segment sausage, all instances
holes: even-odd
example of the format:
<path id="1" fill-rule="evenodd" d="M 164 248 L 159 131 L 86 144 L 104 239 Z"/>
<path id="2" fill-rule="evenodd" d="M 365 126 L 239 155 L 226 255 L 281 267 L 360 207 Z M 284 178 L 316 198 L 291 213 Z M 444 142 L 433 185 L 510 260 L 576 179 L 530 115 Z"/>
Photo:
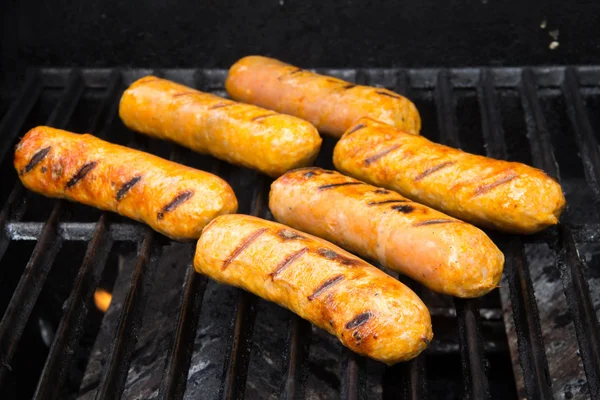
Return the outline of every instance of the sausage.
<path id="1" fill-rule="evenodd" d="M 276 220 L 282 223 L 323 238 L 363 257 L 376 260 L 388 268 L 404 274 L 438 292 L 459 297 L 475 297 L 482 296 L 496 287 L 503 271 L 504 257 L 502 253 L 483 231 L 473 226 L 405 198 L 396 193 L 369 185 L 336 172 L 313 168 L 305 168 L 286 173 L 272 184 L 270 193 L 269 206 Z"/>
<path id="2" fill-rule="evenodd" d="M 416 294 L 403 284 L 362 260 L 326 241 L 277 223 L 245 215 L 229 215 L 216 218 L 204 230 L 198 242 L 194 263 L 196 271 L 207 275 L 219 282 L 242 288 L 288 309 L 337 337 L 347 347 L 359 354 L 365 355 L 390 365 L 413 358 L 423 351 L 432 339 L 431 317 L 426 307 Z"/>
<path id="3" fill-rule="evenodd" d="M 323 133 L 339 138 L 360 117 L 367 116 L 393 125 L 410 133 L 419 134 L 421 126 L 420 116 L 414 104 L 406 98 L 387 89 L 358 85 L 339 79 L 314 73 L 270 58 L 255 56 L 248 56 L 238 61 L 230 68 L 226 82 L 226 90 L 233 99 L 257 105 L 269 109 L 299 117 L 309 121 Z"/>
<path id="4" fill-rule="evenodd" d="M 78 134 L 43 126 L 30 129 L 17 146 L 14 156 L 14 166 L 22 183 L 29 189 L 49 197 L 68 199 L 116 213 L 147 224 L 157 231 L 176 240 L 197 239 L 205 225 L 218 215 L 236 212 L 238 204 L 234 192 L 224 180 L 212 174 L 194 169 L 139 151 L 106 142 L 89 134 Z"/>
<path id="5" fill-rule="evenodd" d="M 409 198 L 474 224 L 511 233 L 529 234 L 537 232 L 557 223 L 565 204 L 565 200 L 560 185 L 541 170 L 519 163 L 493 159 L 468 153 L 432 142 L 423 137 L 407 134 L 391 126 L 365 117 L 352 126 L 334 148 L 334 166 L 342 172 L 366 182 L 396 191 Z"/>
<path id="6" fill-rule="evenodd" d="M 151 136 L 172 141 L 200 153 L 209 154 L 231 163 L 258 170 L 272 177 L 277 177 L 290 169 L 311 165 L 317 156 L 322 141 L 315 127 L 308 122 L 292 116 L 280 114 L 251 105 L 240 103 L 211 94 L 201 92 L 177 83 L 151 76 L 147 76 L 135 82 L 124 92 L 119 105 L 119 114 L 126 127 Z"/>

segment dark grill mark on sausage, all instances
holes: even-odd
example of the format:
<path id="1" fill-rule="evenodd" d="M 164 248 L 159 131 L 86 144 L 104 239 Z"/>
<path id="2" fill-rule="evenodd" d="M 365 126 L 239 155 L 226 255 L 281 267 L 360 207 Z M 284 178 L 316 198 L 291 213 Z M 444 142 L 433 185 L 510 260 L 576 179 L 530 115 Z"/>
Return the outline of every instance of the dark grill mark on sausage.
<path id="1" fill-rule="evenodd" d="M 345 325 L 346 329 L 354 329 L 362 325 L 368 321 L 372 315 L 370 311 L 368 311 L 358 315 L 350 321 Z"/>
<path id="2" fill-rule="evenodd" d="M 332 260 L 340 263 L 344 265 L 351 265 L 358 264 L 360 261 L 343 256 L 332 250 L 325 248 L 319 248 L 318 250 L 317 248 L 317 253 L 330 260 Z"/>
<path id="3" fill-rule="evenodd" d="M 365 166 L 367 166 L 385 156 L 391 152 L 399 148 L 401 146 L 398 144 L 396 144 L 373 155 L 365 159 L 364 162 Z"/>
<path id="4" fill-rule="evenodd" d="M 346 135 L 349 135 L 367 126 L 364 124 L 358 124 L 352 129 L 348 132 L 347 131 Z"/>
<path id="5" fill-rule="evenodd" d="M 22 173 L 28 173 L 46 157 L 51 149 L 51 145 L 47 147 L 42 149 L 35 153 L 28 164 L 23 169 Z"/>
<path id="6" fill-rule="evenodd" d="M 392 206 L 391 208 L 396 211 L 406 214 L 411 213 L 414 209 L 414 207 L 409 205 L 399 205 L 397 206 Z"/>
<path id="7" fill-rule="evenodd" d="M 266 118 L 273 116 L 278 115 L 277 113 L 271 113 L 263 115 L 262 115 L 252 118 L 251 121 L 258 121 L 263 119 Z"/>
<path id="8" fill-rule="evenodd" d="M 198 92 L 192 91 L 186 91 L 182 92 L 179 92 L 172 95 L 173 98 L 178 97 L 185 96 L 194 95 L 198 94 Z"/>
<path id="9" fill-rule="evenodd" d="M 305 239 L 305 237 L 294 232 L 284 229 L 278 232 L 277 235 L 285 240 L 304 239 Z"/>
<path id="10" fill-rule="evenodd" d="M 343 86 L 342 85 L 342 89 L 347 90 L 351 89 L 357 86 L 358 85 L 352 84 L 347 84 Z"/>
<path id="11" fill-rule="evenodd" d="M 372 202 L 367 203 L 368 206 L 372 206 L 376 205 L 392 203 L 401 203 L 408 202 L 408 200 L 402 199 L 392 199 L 388 200 Z"/>
<path id="12" fill-rule="evenodd" d="M 448 161 L 440 164 L 436 166 L 431 167 L 425 170 L 418 175 L 413 179 L 416 181 L 418 181 L 442 169 L 455 163 L 456 162 Z"/>
<path id="13" fill-rule="evenodd" d="M 232 102 L 227 102 L 229 103 L 218 103 L 208 108 L 209 110 L 213 110 L 216 109 L 230 106 L 236 104 Z"/>
<path id="14" fill-rule="evenodd" d="M 194 192 L 190 190 L 181 193 L 176 196 L 171 202 L 164 206 L 162 210 L 158 212 L 157 217 L 159 220 L 164 218 L 164 214 L 173 210 L 189 199 L 193 196 Z"/>
<path id="15" fill-rule="evenodd" d="M 97 161 L 92 161 L 94 162 L 89 162 L 83 165 L 75 175 L 68 181 L 66 185 L 66 189 L 68 189 L 72 187 L 76 184 L 82 179 L 97 166 Z"/>
<path id="16" fill-rule="evenodd" d="M 139 176 L 139 175 L 134 177 L 124 184 L 122 186 L 118 191 L 116 195 L 117 201 L 120 201 L 128 192 L 130 190 L 141 180 L 142 176 Z"/>
<path id="17" fill-rule="evenodd" d="M 458 222 L 457 220 L 445 219 L 432 219 L 434 220 L 430 220 L 418 222 L 412 225 L 415 227 L 430 225 L 439 224 L 450 223 L 454 223 Z"/>
<path id="18" fill-rule="evenodd" d="M 289 267 L 295 261 L 308 251 L 309 249 L 305 247 L 305 248 L 299 250 L 293 253 L 280 262 L 275 269 L 270 275 L 272 279 L 273 279 L 285 269 Z"/>
<path id="19" fill-rule="evenodd" d="M 387 190 L 383 189 L 376 189 L 374 192 L 374 193 L 379 194 L 388 194 L 391 193 Z"/>
<path id="20" fill-rule="evenodd" d="M 293 75 L 297 73 L 302 72 L 303 70 L 302 68 L 298 68 L 294 70 L 289 73 L 289 75 Z"/>
<path id="21" fill-rule="evenodd" d="M 254 242 L 257 238 L 267 231 L 267 228 L 261 228 L 251 234 L 242 240 L 238 246 L 224 262 L 222 266 L 222 270 L 225 270 L 236 258 Z"/>
<path id="22" fill-rule="evenodd" d="M 398 99 L 401 99 L 402 97 L 394 93 L 392 93 L 380 90 L 377 90 L 376 93 L 382 95 Z"/>
<path id="23" fill-rule="evenodd" d="M 320 186 L 316 189 L 321 190 L 325 190 L 329 189 L 343 186 L 356 185 L 361 185 L 364 183 L 360 182 L 344 182 L 340 183 L 330 184 Z"/>
<path id="24" fill-rule="evenodd" d="M 483 185 L 479 187 L 475 190 L 475 192 L 474 196 L 478 196 L 490 191 L 495 188 L 502 185 L 507 183 L 515 179 L 518 175 L 514 173 L 512 173 L 507 175 L 495 182 L 488 184 Z"/>
<path id="25" fill-rule="evenodd" d="M 303 71 L 305 70 L 301 68 L 296 68 L 287 73 L 287 74 L 285 73 L 279 76 L 277 79 L 281 81 L 283 79 L 290 76 L 294 75 Z"/>
<path id="26" fill-rule="evenodd" d="M 344 276 L 340 274 L 333 277 L 327 280 L 322 284 L 309 296 L 308 295 L 308 300 L 311 301 L 318 297 L 320 295 L 326 290 L 332 286 L 338 283 L 344 279 Z"/>

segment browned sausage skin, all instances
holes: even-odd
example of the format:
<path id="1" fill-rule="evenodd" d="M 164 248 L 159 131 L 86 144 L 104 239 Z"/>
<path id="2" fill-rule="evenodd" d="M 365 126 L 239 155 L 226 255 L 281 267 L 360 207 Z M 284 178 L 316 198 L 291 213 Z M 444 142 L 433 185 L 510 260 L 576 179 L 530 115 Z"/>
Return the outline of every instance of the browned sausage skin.
<path id="1" fill-rule="evenodd" d="M 202 92 L 171 81 L 151 76 L 147 76 L 133 83 L 124 93 L 120 101 L 119 114 L 125 125 L 134 130 L 148 135 L 178 143 L 199 153 L 207 153 L 231 163 L 258 170 L 270 176 L 277 177 L 290 169 L 311 165 L 318 153 L 322 141 L 315 127 L 308 122 L 292 116 L 280 114 L 251 105 L 240 103 L 211 94 Z"/>
<path id="2" fill-rule="evenodd" d="M 317 168 L 303 168 L 286 173 L 272 184 L 269 205 L 275 219 L 282 223 L 323 238 L 364 257 L 376 260 L 386 267 L 409 276 L 437 292 L 460 297 L 475 297 L 483 295 L 496 288 L 503 270 L 504 255 L 480 229 L 425 206 L 411 201 L 394 192 L 372 186 L 338 173 Z"/>
<path id="3" fill-rule="evenodd" d="M 367 116 L 393 125 L 413 134 L 419 134 L 421 123 L 419 114 L 413 103 L 404 97 L 387 89 L 358 85 L 335 78 L 321 75 L 293 66 L 271 58 L 256 56 L 247 56 L 236 62 L 230 69 L 226 82 L 226 89 L 232 98 L 287 114 L 296 116 L 309 121 L 323 133 L 339 138 L 359 117 Z"/>
<path id="4" fill-rule="evenodd" d="M 366 182 L 393 190 L 407 197 L 453 216 L 478 225 L 512 233 L 528 234 L 537 232 L 557 223 L 565 204 L 565 199 L 559 184 L 541 170 L 519 163 L 493 159 L 468 153 L 432 142 L 423 137 L 407 134 L 389 125 L 364 117 L 341 138 L 334 150 L 334 163 L 337 169 L 346 174 Z M 359 130 L 353 129 L 361 125 Z"/>
<path id="5" fill-rule="evenodd" d="M 424 350 L 433 337 L 429 312 L 420 299 L 406 286 L 365 262 L 326 241 L 277 223 L 243 215 L 219 216 L 205 228 L 198 242 L 194 263 L 196 270 L 220 282 L 239 287 L 287 308 L 337 337 L 346 346 L 354 351 L 391 365 L 397 362 L 411 359 Z"/>
<path id="6" fill-rule="evenodd" d="M 44 126 L 31 129 L 17 145 L 14 156 L 14 166 L 23 184 L 29 189 L 49 197 L 63 198 L 117 213 L 149 225 L 154 229 L 174 239 L 181 240 L 197 239 L 200 235 L 202 228 L 216 216 L 237 211 L 237 200 L 231 187 L 222 179 L 209 173 L 197 170 L 139 151 L 109 143 L 88 134 L 76 134 Z"/>

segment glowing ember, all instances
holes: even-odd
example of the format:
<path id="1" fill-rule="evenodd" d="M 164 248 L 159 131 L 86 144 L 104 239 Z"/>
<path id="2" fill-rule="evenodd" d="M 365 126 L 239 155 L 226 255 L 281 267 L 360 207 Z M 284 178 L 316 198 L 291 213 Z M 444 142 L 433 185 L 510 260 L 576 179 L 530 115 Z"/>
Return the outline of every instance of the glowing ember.
<path id="1" fill-rule="evenodd" d="M 100 311 L 105 312 L 106 312 L 110 305 L 112 298 L 112 294 L 102 289 L 97 289 L 94 294 L 94 301 L 96 306 Z"/>

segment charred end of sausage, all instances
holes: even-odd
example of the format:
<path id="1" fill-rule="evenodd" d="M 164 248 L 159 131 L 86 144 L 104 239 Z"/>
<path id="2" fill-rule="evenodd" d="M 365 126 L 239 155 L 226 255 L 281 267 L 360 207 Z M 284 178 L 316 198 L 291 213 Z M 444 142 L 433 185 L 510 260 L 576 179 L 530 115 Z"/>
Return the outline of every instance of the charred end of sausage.
<path id="1" fill-rule="evenodd" d="M 348 258 L 343 256 L 332 250 L 325 248 L 319 248 L 318 250 L 317 248 L 317 253 L 326 258 L 340 263 L 344 265 L 354 265 L 360 263 L 358 260 Z"/>
<path id="2" fill-rule="evenodd" d="M 116 197 L 117 201 L 119 201 L 137 184 L 142 178 L 143 177 L 139 175 L 134 177 L 124 184 L 122 186 L 117 192 Z"/>
<path id="3" fill-rule="evenodd" d="M 279 231 L 278 231 L 277 235 L 283 239 L 286 240 L 305 239 L 305 237 L 292 231 L 286 230 L 287 229 L 283 229 Z"/>
<path id="4" fill-rule="evenodd" d="M 385 91 L 381 90 L 377 90 L 374 92 L 380 95 L 387 96 L 393 98 L 400 99 L 403 98 L 399 95 L 392 92 Z"/>
<path id="5" fill-rule="evenodd" d="M 367 157 L 364 161 L 365 166 L 368 166 L 374 162 L 378 160 L 397 149 L 400 147 L 400 144 L 397 144 L 382 150 L 376 153 L 371 156 Z"/>
<path id="6" fill-rule="evenodd" d="M 456 162 L 448 161 L 429 168 L 428 168 L 419 174 L 413 180 L 418 181 L 442 169 L 449 166 L 454 164 Z"/>
<path id="7" fill-rule="evenodd" d="M 312 301 L 319 296 L 324 292 L 344 279 L 344 275 L 340 274 L 328 279 L 324 282 L 318 287 L 316 288 L 312 294 L 308 296 L 308 301 Z"/>
<path id="8" fill-rule="evenodd" d="M 413 210 L 414 212 L 414 207 L 410 205 L 397 205 L 391 207 L 392 209 L 401 213 L 406 214 L 411 213 Z"/>
<path id="9" fill-rule="evenodd" d="M 97 162 L 96 161 L 92 161 L 92 162 L 85 163 L 79 170 L 66 184 L 65 188 L 68 189 L 72 187 L 78 183 L 78 182 L 84 178 L 97 166 Z"/>
<path id="10" fill-rule="evenodd" d="M 519 176 L 515 173 L 511 172 L 498 180 L 494 182 L 480 186 L 475 190 L 474 197 L 481 195 L 490 191 L 517 178 Z"/>
<path id="11" fill-rule="evenodd" d="M 444 219 L 431 219 L 433 220 L 421 221 L 414 224 L 413 223 L 413 227 L 425 226 L 430 225 L 439 224 L 450 223 L 454 223 L 459 222 L 458 220 Z"/>
<path id="12" fill-rule="evenodd" d="M 163 207 L 161 211 L 156 215 L 159 220 L 164 218 L 164 214 L 173 210 L 192 197 L 194 193 L 192 190 L 188 190 L 181 193 L 176 196 L 173 200 Z"/>
<path id="13" fill-rule="evenodd" d="M 225 259 L 221 268 L 224 270 L 245 250 L 257 239 L 265 232 L 269 229 L 266 228 L 261 228 L 244 238 L 236 248 L 230 255 L 230 256 Z"/>
<path id="14" fill-rule="evenodd" d="M 368 202 L 367 205 L 370 206 L 385 204 L 394 203 L 404 203 L 409 201 L 405 199 L 388 199 L 390 200 L 376 201 Z"/>
<path id="15" fill-rule="evenodd" d="M 291 265 L 299 258 L 309 250 L 307 247 L 305 247 L 291 254 L 283 260 L 276 266 L 275 270 L 268 275 L 273 279 L 283 271 Z"/>
<path id="16" fill-rule="evenodd" d="M 326 190 L 334 188 L 343 186 L 356 185 L 361 185 L 364 183 L 360 182 L 341 182 L 343 183 L 338 183 L 323 185 L 318 187 L 317 189 L 320 190 Z"/>
<path id="17" fill-rule="evenodd" d="M 365 125 L 367 124 L 358 124 L 345 134 L 348 135 L 349 135 L 367 126 Z"/>
<path id="18" fill-rule="evenodd" d="M 27 173 L 31 171 L 36 166 L 47 156 L 51 149 L 51 145 L 36 152 L 33 156 L 28 164 L 21 170 L 21 174 Z"/>
<path id="19" fill-rule="evenodd" d="M 348 322 L 345 326 L 346 329 L 354 329 L 364 324 L 371 318 L 372 314 L 369 310 L 365 312 L 358 315 Z"/>

